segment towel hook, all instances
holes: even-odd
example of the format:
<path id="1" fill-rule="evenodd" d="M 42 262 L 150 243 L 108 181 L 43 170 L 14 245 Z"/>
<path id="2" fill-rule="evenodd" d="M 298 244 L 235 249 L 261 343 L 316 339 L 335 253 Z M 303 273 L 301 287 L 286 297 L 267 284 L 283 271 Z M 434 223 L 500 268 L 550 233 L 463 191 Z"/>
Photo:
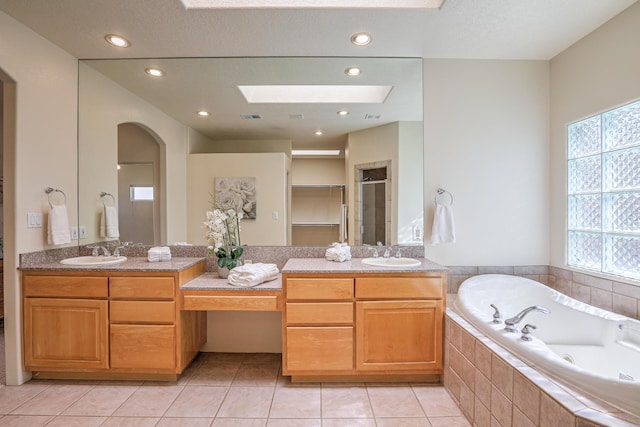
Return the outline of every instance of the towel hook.
<path id="1" fill-rule="evenodd" d="M 66 204 L 66 195 L 63 191 L 59 189 L 55 189 L 51 187 L 47 187 L 44 191 L 48 196 L 48 202 L 51 208 L 53 208 L 52 199 L 51 200 L 52 194 L 53 193 L 58 192 L 62 194 L 63 196 L 63 204 Z"/>
<path id="2" fill-rule="evenodd" d="M 115 200 L 114 196 L 110 193 L 105 192 L 101 192 L 100 195 L 101 199 L 102 197 L 103 205 L 107 206 L 106 205 L 105 200 L 104 198 L 107 196 L 111 197 L 113 205 L 114 207 L 115 205 Z"/>
<path id="3" fill-rule="evenodd" d="M 454 200 L 453 196 L 449 191 L 445 190 L 442 188 L 438 188 L 436 191 L 437 194 L 436 195 L 434 198 L 434 203 L 438 204 L 438 197 L 444 194 L 448 195 L 450 197 L 450 201 L 449 205 L 453 205 Z"/>

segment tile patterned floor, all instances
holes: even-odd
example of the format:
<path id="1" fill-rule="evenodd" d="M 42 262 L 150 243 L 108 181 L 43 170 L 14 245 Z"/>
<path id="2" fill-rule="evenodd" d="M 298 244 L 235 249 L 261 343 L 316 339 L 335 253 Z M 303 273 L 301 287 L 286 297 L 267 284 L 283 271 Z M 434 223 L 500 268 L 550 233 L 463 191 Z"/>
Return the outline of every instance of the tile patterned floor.
<path id="1" fill-rule="evenodd" d="M 416 426 L 445 427 L 470 426 L 443 387 L 415 384 L 316 383 L 308 384 L 292 384 L 288 378 L 280 375 L 281 357 L 277 354 L 238 354 L 202 353 L 177 382 L 119 381 L 57 381 L 33 380 L 21 386 L 6 386 L 0 383 L 0 426 L 35 427 L 39 426 L 174 427 L 386 427 Z"/>

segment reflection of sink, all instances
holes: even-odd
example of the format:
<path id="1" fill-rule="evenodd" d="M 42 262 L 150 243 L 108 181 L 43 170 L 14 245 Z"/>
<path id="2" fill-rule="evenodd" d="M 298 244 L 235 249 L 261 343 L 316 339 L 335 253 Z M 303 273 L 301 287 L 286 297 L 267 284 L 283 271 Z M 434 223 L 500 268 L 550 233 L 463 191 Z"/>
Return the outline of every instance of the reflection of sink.
<path id="1" fill-rule="evenodd" d="M 61 264 L 82 266 L 97 265 L 115 264 L 123 262 L 127 260 L 127 257 L 123 256 L 77 256 L 79 257 L 67 258 L 60 261 Z"/>
<path id="2" fill-rule="evenodd" d="M 364 258 L 361 263 L 372 266 L 385 267 L 393 267 L 397 268 L 408 267 L 414 267 L 422 265 L 420 260 L 409 258 L 402 258 L 392 257 L 388 258 L 381 257 L 377 258 Z"/>

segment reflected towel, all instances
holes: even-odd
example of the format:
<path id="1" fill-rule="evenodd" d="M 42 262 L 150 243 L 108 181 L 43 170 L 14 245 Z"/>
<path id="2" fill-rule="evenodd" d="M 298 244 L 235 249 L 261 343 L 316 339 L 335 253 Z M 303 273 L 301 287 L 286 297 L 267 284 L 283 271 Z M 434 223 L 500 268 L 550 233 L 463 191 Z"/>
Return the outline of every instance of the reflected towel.
<path id="1" fill-rule="evenodd" d="M 67 210 L 66 205 L 51 205 L 48 220 L 48 244 L 56 245 L 70 243 L 71 239 Z"/>
<path id="2" fill-rule="evenodd" d="M 148 250 L 148 261 L 150 262 L 171 261 L 171 254 L 169 246 L 163 246 L 161 247 L 153 247 Z"/>
<path id="3" fill-rule="evenodd" d="M 436 203 L 436 208 L 433 223 L 430 245 L 434 245 L 442 243 L 455 243 L 456 239 L 455 232 L 455 226 L 453 212 L 451 205 L 444 205 Z"/>
<path id="4" fill-rule="evenodd" d="M 325 258 L 330 261 L 345 262 L 343 261 L 351 260 L 351 256 L 350 247 L 345 243 L 334 243 L 325 251 Z"/>
<path id="5" fill-rule="evenodd" d="M 253 287 L 265 282 L 277 279 L 279 271 L 276 264 L 258 263 L 252 263 L 250 264 L 245 264 L 231 269 L 227 279 L 229 284 L 240 287 Z"/>
<path id="6" fill-rule="evenodd" d="M 119 238 L 118 212 L 115 206 L 104 206 L 100 222 L 100 237 Z"/>

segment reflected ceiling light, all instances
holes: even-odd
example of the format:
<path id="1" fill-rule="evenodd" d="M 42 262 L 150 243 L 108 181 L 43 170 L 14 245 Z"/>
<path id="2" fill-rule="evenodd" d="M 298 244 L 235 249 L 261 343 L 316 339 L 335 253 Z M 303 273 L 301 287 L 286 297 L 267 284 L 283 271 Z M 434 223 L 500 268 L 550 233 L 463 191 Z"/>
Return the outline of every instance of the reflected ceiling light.
<path id="1" fill-rule="evenodd" d="M 353 66 L 355 67 L 349 67 L 346 69 L 345 70 L 345 74 L 348 76 L 353 77 L 361 75 L 362 71 L 359 67 Z"/>
<path id="2" fill-rule="evenodd" d="M 316 155 L 329 155 L 333 156 L 338 155 L 340 154 L 340 150 L 292 150 L 291 154 L 295 156 Z"/>
<path id="3" fill-rule="evenodd" d="M 240 8 L 255 8 L 259 9 L 272 8 L 412 8 L 427 9 L 440 8 L 444 0 L 342 0 L 340 1 L 332 0 L 225 0 L 181 0 L 186 9 L 217 9 Z"/>
<path id="4" fill-rule="evenodd" d="M 349 115 L 349 111 L 345 110 L 341 110 L 337 112 L 338 115 L 342 117 Z"/>
<path id="5" fill-rule="evenodd" d="M 369 44 L 372 40 L 372 36 L 365 32 L 361 32 L 363 33 L 357 33 L 353 35 L 352 34 L 351 41 L 352 43 L 357 46 L 364 46 Z"/>
<path id="6" fill-rule="evenodd" d="M 150 75 L 156 77 L 161 77 L 165 75 L 164 71 L 161 71 L 163 70 L 156 68 L 150 67 L 145 69 L 145 72 Z"/>
<path id="7" fill-rule="evenodd" d="M 112 45 L 117 47 L 124 48 L 131 46 L 131 43 L 125 38 L 121 36 L 113 34 L 109 34 L 105 36 L 106 41 Z"/>
<path id="8" fill-rule="evenodd" d="M 316 130 L 314 133 L 314 135 L 319 136 L 323 135 L 323 131 L 321 130 Z"/>
<path id="9" fill-rule="evenodd" d="M 202 117 L 206 117 L 209 116 L 209 112 L 204 110 L 200 110 L 202 111 L 198 111 L 197 114 L 198 115 Z"/>
<path id="10" fill-rule="evenodd" d="M 383 103 L 394 86 L 387 85 L 244 85 L 238 87 L 248 103 L 335 103 L 339 104 L 356 103 Z"/>

